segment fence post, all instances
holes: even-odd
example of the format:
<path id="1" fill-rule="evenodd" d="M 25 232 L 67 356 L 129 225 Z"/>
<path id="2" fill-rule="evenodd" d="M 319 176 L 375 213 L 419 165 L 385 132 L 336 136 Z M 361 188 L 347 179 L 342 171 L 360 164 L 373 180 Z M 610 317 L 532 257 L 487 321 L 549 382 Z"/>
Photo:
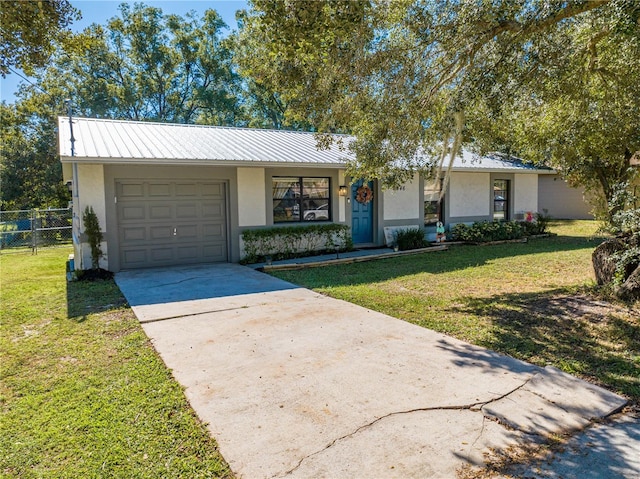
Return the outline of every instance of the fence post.
<path id="1" fill-rule="evenodd" d="M 31 219 L 32 241 L 32 255 L 37 255 L 37 241 L 38 243 L 37 234 L 37 209 L 32 209 Z"/>

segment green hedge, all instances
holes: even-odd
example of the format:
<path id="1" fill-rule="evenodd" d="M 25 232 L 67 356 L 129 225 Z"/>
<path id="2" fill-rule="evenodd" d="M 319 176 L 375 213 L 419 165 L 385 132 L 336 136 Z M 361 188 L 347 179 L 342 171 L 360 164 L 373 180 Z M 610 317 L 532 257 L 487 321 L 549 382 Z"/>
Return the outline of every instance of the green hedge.
<path id="1" fill-rule="evenodd" d="M 308 256 L 327 252 L 344 251 L 351 250 L 353 245 L 350 233 L 350 229 L 347 225 L 333 224 L 316 224 L 312 225 L 276 227 L 263 229 L 246 230 L 241 234 L 244 245 L 244 255 L 240 263 L 244 264 L 264 262 L 266 257 L 270 256 L 272 260 L 277 260 Z"/>
<path id="2" fill-rule="evenodd" d="M 461 241 L 477 243 L 506 240 L 519 239 L 528 236 L 544 234 L 548 225 L 549 217 L 541 214 L 537 214 L 535 222 L 518 222 L 510 221 L 506 222 L 498 221 L 483 221 L 474 223 L 470 226 L 462 223 L 456 224 L 451 230 L 452 239 L 456 241 Z"/>

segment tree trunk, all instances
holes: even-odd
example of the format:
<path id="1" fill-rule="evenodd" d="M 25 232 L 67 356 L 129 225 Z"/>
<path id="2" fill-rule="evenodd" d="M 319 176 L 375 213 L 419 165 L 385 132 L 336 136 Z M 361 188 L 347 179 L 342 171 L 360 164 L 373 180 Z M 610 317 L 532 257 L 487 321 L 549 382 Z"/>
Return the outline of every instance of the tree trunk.
<path id="1" fill-rule="evenodd" d="M 613 238 L 601 243 L 595 250 L 592 255 L 592 262 L 598 285 L 602 285 L 613 282 L 616 268 L 615 262 L 610 258 L 614 253 L 625 250 L 627 246 L 623 240 L 618 238 Z"/>
<path id="2" fill-rule="evenodd" d="M 622 299 L 631 301 L 640 299 L 640 264 L 635 269 L 629 276 L 619 289 L 618 294 Z"/>

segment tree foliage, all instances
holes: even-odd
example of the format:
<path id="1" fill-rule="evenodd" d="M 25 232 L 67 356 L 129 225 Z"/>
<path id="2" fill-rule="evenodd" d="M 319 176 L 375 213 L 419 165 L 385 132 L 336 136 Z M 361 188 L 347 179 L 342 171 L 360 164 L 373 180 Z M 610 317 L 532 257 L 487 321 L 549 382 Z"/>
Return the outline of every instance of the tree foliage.
<path id="1" fill-rule="evenodd" d="M 62 183 L 62 167 L 56 150 L 57 144 L 56 131 L 51 123 L 32 118 L 26 110 L 18 105 L 7 105 L 3 103 L 0 107 L 0 135 L 2 143 L 0 154 L 0 210 L 28 209 L 38 207 L 66 207 L 70 198 L 68 192 Z"/>
<path id="2" fill-rule="evenodd" d="M 184 16 L 164 15 L 160 9 L 138 4 L 121 4 L 120 15 L 109 20 L 105 26 L 93 25 L 77 35 L 65 37 L 45 66 L 34 72 L 34 82 L 20 86 L 15 105 L 2 105 L 2 155 L 0 165 L 2 175 L 1 208 L 8 209 L 67 205 L 68 195 L 62 183 L 62 171 L 57 152 L 57 116 L 66 114 L 65 99 L 72 98 L 74 116 L 227 125 L 240 125 L 248 123 L 248 116 L 240 98 L 241 84 L 233 69 L 232 54 L 223 41 L 221 31 L 226 26 L 214 10 L 208 10 L 200 17 L 193 13 Z M 27 5 L 27 12 L 35 2 L 18 2 Z"/>
<path id="3" fill-rule="evenodd" d="M 253 0 L 253 11 L 245 19 L 244 35 L 265 39 L 247 66 L 253 76 L 271 88 L 278 88 L 291 118 L 308 120 L 323 132 L 350 132 L 358 138 L 353 146 L 358 158 L 351 173 L 396 183 L 419 170 L 427 170 L 444 159 L 443 145 L 458 149 L 463 143 L 481 150 L 496 149 L 550 163 L 576 181 L 584 184 L 596 173 L 606 178 L 593 186 L 609 201 L 604 183 L 619 183 L 626 175 L 630 154 L 640 149 L 637 118 L 639 99 L 638 45 L 640 5 L 633 0 L 601 0 L 561 2 L 542 0 L 468 2 L 403 0 L 393 1 L 323 1 Z"/>
<path id="4" fill-rule="evenodd" d="M 165 121 L 180 123 L 209 123 L 227 125 L 235 124 L 240 116 L 239 97 L 239 81 L 232 68 L 231 53 L 223 44 L 220 30 L 226 26 L 215 10 L 206 10 L 201 19 L 193 12 L 184 17 L 163 14 L 161 9 L 138 4 L 132 6 L 123 3 L 120 7 L 120 16 L 113 18 L 104 26 L 94 24 L 73 39 L 64 50 L 59 50 L 51 65 L 40 74 L 39 87 L 47 92 L 64 91 L 67 96 L 73 99 L 77 113 L 89 116 L 123 119 Z"/>
<path id="5" fill-rule="evenodd" d="M 3 0 L 0 4 L 0 73 L 4 78 L 12 67 L 16 67 L 30 74 L 34 68 L 43 66 L 49 58 L 59 37 L 72 22 L 80 18 L 79 12 L 73 8 L 69 0 L 45 0 L 37 1 Z"/>

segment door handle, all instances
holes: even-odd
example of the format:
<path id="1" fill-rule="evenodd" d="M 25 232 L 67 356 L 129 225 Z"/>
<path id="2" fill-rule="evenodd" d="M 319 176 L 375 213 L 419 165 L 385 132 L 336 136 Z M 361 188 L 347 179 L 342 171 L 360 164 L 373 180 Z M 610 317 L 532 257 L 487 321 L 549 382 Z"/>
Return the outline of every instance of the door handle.
<path id="1" fill-rule="evenodd" d="M 177 228 L 174 227 L 173 231 L 173 235 L 176 236 L 177 236 Z"/>

